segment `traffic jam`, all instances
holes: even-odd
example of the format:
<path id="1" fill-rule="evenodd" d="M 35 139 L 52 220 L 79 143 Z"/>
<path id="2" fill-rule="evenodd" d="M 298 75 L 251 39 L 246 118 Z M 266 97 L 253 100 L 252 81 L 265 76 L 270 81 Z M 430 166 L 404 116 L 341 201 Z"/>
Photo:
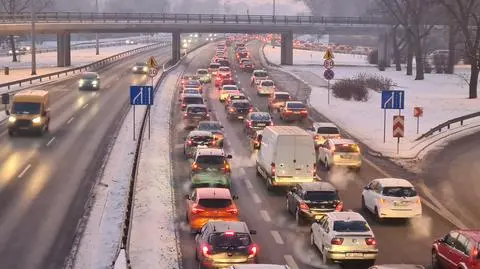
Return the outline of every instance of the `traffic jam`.
<path id="1" fill-rule="evenodd" d="M 361 195 L 361 211 L 346 207 L 342 199 L 342 192 L 331 183 L 320 178 L 317 173 L 321 171 L 328 173 L 338 169 L 344 170 L 348 173 L 358 173 L 362 168 L 362 152 L 359 143 L 344 136 L 339 128 L 331 122 L 310 122 L 308 106 L 287 92 L 279 90 L 267 70 L 257 65 L 246 45 L 247 41 L 243 36 L 228 39 L 216 45 L 215 52 L 210 64 L 180 78 L 178 85 L 178 102 L 183 124 L 183 158 L 188 161 L 189 193 L 184 195 L 185 224 L 195 243 L 191 253 L 196 261 L 198 268 L 290 268 L 284 264 L 265 264 L 261 267 L 248 264 L 262 264 L 259 254 L 263 249 L 275 247 L 257 244 L 257 231 L 244 220 L 238 204 L 240 198 L 235 193 L 232 180 L 238 179 L 233 168 L 237 159 L 229 153 L 229 143 L 225 125 L 233 124 L 240 126 L 244 133 L 236 133 L 245 141 L 244 145 L 252 154 L 257 180 L 262 182 L 266 191 L 275 195 L 280 191 L 285 198 L 283 208 L 298 226 L 309 227 L 308 243 L 316 252 L 323 265 L 356 265 L 352 268 L 424 268 L 420 266 L 386 267 L 375 265 L 380 249 L 375 235 L 369 223 L 373 220 L 379 225 L 388 219 L 408 221 L 422 216 L 422 202 L 415 188 L 407 179 L 395 178 L 373 178 L 363 189 Z M 480 233 L 472 231 L 454 230 L 431 245 L 432 268 L 480 268 Z M 250 76 L 250 85 L 239 84 L 234 74 L 234 66 L 241 72 Z M 252 102 L 252 92 L 265 103 L 266 111 L 260 111 Z M 218 106 L 226 117 L 218 119 Z"/>

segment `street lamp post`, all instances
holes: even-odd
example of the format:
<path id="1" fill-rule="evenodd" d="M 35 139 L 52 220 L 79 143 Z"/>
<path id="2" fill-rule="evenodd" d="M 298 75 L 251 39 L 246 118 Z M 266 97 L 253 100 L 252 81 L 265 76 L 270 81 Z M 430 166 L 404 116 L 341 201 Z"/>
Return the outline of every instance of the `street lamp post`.
<path id="1" fill-rule="evenodd" d="M 35 0 L 30 1 L 31 7 L 31 37 L 32 41 L 31 48 L 31 75 L 37 75 L 36 68 L 36 31 L 35 27 L 36 15 Z"/>
<path id="2" fill-rule="evenodd" d="M 273 0 L 273 16 L 277 15 L 276 14 L 276 0 Z"/>
<path id="3" fill-rule="evenodd" d="M 96 55 L 99 55 L 99 40 L 98 33 L 96 33 Z M 96 0 L 96 11 L 98 15 L 99 9 L 98 0 Z"/>

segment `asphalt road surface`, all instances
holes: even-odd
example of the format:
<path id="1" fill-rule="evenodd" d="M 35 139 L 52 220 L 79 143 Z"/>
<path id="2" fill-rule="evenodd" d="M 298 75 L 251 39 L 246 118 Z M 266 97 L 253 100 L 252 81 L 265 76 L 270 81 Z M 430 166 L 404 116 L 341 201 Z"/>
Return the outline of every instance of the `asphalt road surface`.
<path id="1" fill-rule="evenodd" d="M 129 106 L 128 102 L 130 85 L 141 85 L 150 81 L 147 75 L 132 75 L 131 69 L 135 62 L 146 61 L 150 55 L 156 56 L 160 65 L 170 57 L 170 48 L 157 48 L 108 65 L 97 70 L 102 78 L 99 92 L 78 91 L 78 77 L 46 84 L 35 88 L 51 91 L 51 115 L 50 132 L 41 137 L 7 137 L 5 122 L 0 127 L 0 256 L 1 268 L 19 269 L 62 268 L 65 258 L 70 252 L 79 220 L 83 216 L 90 192 L 109 146 Z"/>
<path id="2" fill-rule="evenodd" d="M 207 84 L 208 89 L 206 95 L 217 120 L 221 121 L 225 128 L 227 144 L 225 150 L 234 156 L 231 162 L 233 169 L 233 193 L 239 196 L 238 204 L 241 218 L 251 228 L 259 232 L 253 238 L 260 246 L 259 262 L 265 263 L 288 264 L 293 268 L 322 268 L 320 253 L 309 246 L 309 225 L 297 227 L 294 217 L 287 212 L 285 206 L 285 191 L 268 192 L 262 179 L 256 177 L 254 156 L 248 145 L 241 122 L 227 120 L 223 104 L 219 102 L 216 90 Z M 377 263 L 414 263 L 428 266 L 430 262 L 430 251 L 432 242 L 453 228 L 452 224 L 440 216 L 436 211 L 424 205 L 423 217 L 408 222 L 388 221 L 379 225 L 369 213 L 361 211 L 361 194 L 363 186 L 375 178 L 384 178 L 386 172 L 397 177 L 405 177 L 406 173 L 386 160 L 368 157 L 359 173 L 338 170 L 330 172 L 323 171 L 320 167 L 318 173 L 322 179 L 332 182 L 339 190 L 347 211 L 350 209 L 362 213 L 370 224 L 376 236 L 380 252 Z M 196 268 L 194 240 L 185 221 L 185 204 L 184 195 L 189 192 L 189 180 L 190 162 L 185 160 L 183 153 L 183 138 L 189 133 L 183 129 L 182 119 L 178 103 L 175 103 L 176 107 L 172 116 L 175 123 L 172 145 L 176 203 L 178 215 L 177 220 L 181 230 L 180 237 L 184 268 Z M 276 82 L 278 89 L 288 91 L 302 101 L 308 96 L 305 85 L 279 71 L 269 70 L 270 75 Z M 257 96 L 255 90 L 250 85 L 250 75 L 241 71 L 231 57 L 235 77 L 257 110 L 267 111 L 267 98 Z M 209 45 L 189 63 L 186 73 L 194 73 L 197 68 L 205 68 L 213 57 L 214 47 Z M 257 66 L 259 66 L 258 42 L 254 42 L 249 45 Z M 313 120 L 322 121 L 321 115 L 311 114 Z M 276 125 L 284 124 L 274 115 Z M 307 122 L 300 127 L 306 127 L 312 122 Z"/>

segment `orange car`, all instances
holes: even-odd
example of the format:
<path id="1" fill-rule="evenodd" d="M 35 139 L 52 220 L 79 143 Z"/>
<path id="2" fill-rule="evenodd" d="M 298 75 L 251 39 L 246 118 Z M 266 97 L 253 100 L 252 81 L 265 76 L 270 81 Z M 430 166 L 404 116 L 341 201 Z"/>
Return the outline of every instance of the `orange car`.
<path id="1" fill-rule="evenodd" d="M 193 191 L 192 195 L 186 195 L 187 203 L 187 212 L 186 217 L 192 231 L 198 231 L 210 220 L 239 221 L 239 211 L 233 200 L 239 199 L 236 195 L 232 196 L 229 189 L 223 188 L 198 188 Z"/>

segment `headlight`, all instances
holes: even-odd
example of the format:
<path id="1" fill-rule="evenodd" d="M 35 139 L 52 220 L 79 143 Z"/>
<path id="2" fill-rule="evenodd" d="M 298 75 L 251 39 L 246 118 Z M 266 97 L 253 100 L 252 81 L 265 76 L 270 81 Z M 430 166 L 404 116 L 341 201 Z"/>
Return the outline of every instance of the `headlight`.
<path id="1" fill-rule="evenodd" d="M 143 71 L 145 72 L 149 70 L 148 69 L 147 67 L 143 67 Z"/>
<path id="2" fill-rule="evenodd" d="M 14 116 L 10 116 L 9 118 L 9 122 L 14 123 L 16 121 L 16 117 Z"/>
<path id="3" fill-rule="evenodd" d="M 41 117 L 37 117 L 33 119 L 32 122 L 36 124 L 40 123 L 41 121 Z"/>
<path id="4" fill-rule="evenodd" d="M 92 81 L 93 86 L 94 85 L 97 85 L 99 83 L 97 82 L 99 81 L 96 80 Z"/>
<path id="5" fill-rule="evenodd" d="M 84 83 L 84 81 L 82 80 L 79 81 L 79 86 L 82 86 Z"/>
<path id="6" fill-rule="evenodd" d="M 136 71 L 137 71 L 137 67 L 133 67 L 133 70 Z"/>

